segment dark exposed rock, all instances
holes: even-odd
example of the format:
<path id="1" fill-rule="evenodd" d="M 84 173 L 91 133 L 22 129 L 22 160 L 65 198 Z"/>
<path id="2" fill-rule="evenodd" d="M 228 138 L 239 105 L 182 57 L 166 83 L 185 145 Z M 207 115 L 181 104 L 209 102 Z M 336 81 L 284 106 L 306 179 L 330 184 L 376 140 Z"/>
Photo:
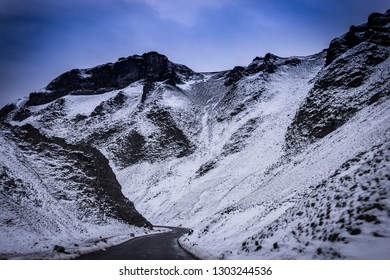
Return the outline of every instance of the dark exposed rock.
<path id="1" fill-rule="evenodd" d="M 230 112 L 230 116 L 232 117 L 237 115 L 242 112 L 246 109 L 246 107 L 244 103 L 239 104 L 237 107 L 236 106 L 232 112 Z"/>
<path id="2" fill-rule="evenodd" d="M 178 128 L 174 121 L 169 112 L 160 107 L 156 106 L 147 113 L 147 117 L 161 130 L 161 134 L 157 135 L 156 141 L 161 148 L 166 150 L 170 154 L 179 158 L 182 157 L 187 156 L 192 153 L 195 149 L 195 147 L 180 128 Z"/>
<path id="3" fill-rule="evenodd" d="M 88 116 L 79 114 L 78 114 L 74 117 L 73 121 L 76 122 L 80 122 L 88 118 Z"/>
<path id="4" fill-rule="evenodd" d="M 365 106 L 376 102 L 382 97 L 389 96 L 387 81 L 379 79 L 374 81 L 366 90 L 360 91 L 356 94 L 347 97 L 343 90 L 347 90 L 363 85 L 373 72 L 376 66 L 372 64 L 372 57 L 376 57 L 376 61 L 382 61 L 389 56 L 389 52 L 385 49 L 369 43 L 362 52 L 358 49 L 350 54 L 348 58 L 335 60 L 319 78 L 298 111 L 286 133 L 287 148 L 297 149 L 305 142 L 310 143 L 329 134 L 341 126 L 346 122 Z M 357 66 L 351 69 L 348 59 L 354 59 Z"/>
<path id="5" fill-rule="evenodd" d="M 0 121 L 4 121 L 8 118 L 10 113 L 16 109 L 16 105 L 14 104 L 9 104 L 0 109 Z"/>
<path id="6" fill-rule="evenodd" d="M 85 196 L 95 197 L 97 202 L 88 199 L 78 202 L 83 204 L 85 211 L 89 209 L 95 209 L 108 216 L 119 219 L 134 225 L 151 227 L 151 224 L 142 216 L 137 212 L 132 202 L 127 199 L 121 192 L 121 187 L 117 180 L 115 175 L 109 165 L 108 161 L 100 151 L 89 145 L 83 144 L 74 145 L 66 143 L 64 139 L 55 137 L 49 138 L 45 136 L 32 126 L 28 124 L 20 127 L 10 127 L 15 141 L 20 149 L 28 153 L 42 153 L 42 157 L 46 156 L 59 157 L 69 163 L 78 163 L 72 168 L 81 170 L 81 173 L 86 175 L 85 177 L 73 176 L 67 179 L 71 185 L 73 180 Z M 58 195 L 58 199 L 67 200 L 66 192 Z M 92 206 L 87 204 L 92 202 Z"/>
<path id="7" fill-rule="evenodd" d="M 135 129 L 133 129 L 128 133 L 117 138 L 110 146 L 109 150 L 113 155 L 116 162 L 119 166 L 124 167 L 138 163 L 142 161 L 155 162 L 161 161 L 171 157 L 176 157 L 178 158 L 186 156 L 194 152 L 195 147 L 180 128 L 176 124 L 174 120 L 168 111 L 156 105 L 154 105 L 146 112 L 146 118 L 155 126 L 156 131 L 146 137 L 140 133 Z"/>
<path id="8" fill-rule="evenodd" d="M 127 97 L 123 92 L 119 92 L 115 97 L 111 98 L 106 101 L 104 101 L 97 106 L 91 114 L 90 116 L 92 117 L 97 116 L 101 116 L 112 113 L 122 108 L 123 108 L 124 104 L 126 103 Z"/>
<path id="9" fill-rule="evenodd" d="M 108 128 L 100 128 L 93 131 L 86 140 L 89 144 L 96 145 L 97 145 L 104 142 L 109 141 L 110 138 L 115 136 L 121 129 L 121 128 L 115 125 L 113 125 Z"/>
<path id="10" fill-rule="evenodd" d="M 146 100 L 149 94 L 150 93 L 154 90 L 155 86 L 153 82 L 145 82 L 144 86 L 143 87 L 143 93 L 141 99 L 141 103 L 144 103 Z"/>
<path id="11" fill-rule="evenodd" d="M 235 83 L 243 77 L 245 76 L 245 67 L 239 66 L 237 66 L 227 73 L 226 78 L 225 85 L 228 86 L 229 86 Z"/>
<path id="12" fill-rule="evenodd" d="M 39 122 L 43 124 L 44 127 L 46 124 L 61 118 L 65 116 L 66 103 L 64 98 L 59 98 L 44 109 L 41 112 L 42 117 L 40 118 Z"/>
<path id="13" fill-rule="evenodd" d="M 31 113 L 29 109 L 25 107 L 22 108 L 16 112 L 17 113 L 13 116 L 12 120 L 15 121 L 22 121 L 31 116 Z"/>
<path id="14" fill-rule="evenodd" d="M 221 156 L 225 156 L 239 152 L 246 146 L 246 139 L 250 137 L 255 129 L 256 129 L 261 121 L 259 118 L 253 118 L 251 119 L 250 119 L 234 133 L 225 145 L 223 146 Z"/>
<path id="15" fill-rule="evenodd" d="M 385 60 L 389 57 L 389 52 L 387 49 L 371 43 L 363 43 L 360 49 L 357 49 L 347 57 L 342 59 L 338 59 L 328 67 L 326 74 L 320 77 L 314 86 L 315 89 L 325 90 L 333 88 L 344 88 L 357 87 L 363 83 L 372 68 Z M 355 64 L 352 70 L 350 66 L 350 59 L 353 57 Z"/>
<path id="16" fill-rule="evenodd" d="M 147 158 L 145 147 L 146 142 L 144 136 L 143 136 L 135 130 L 131 130 L 129 134 L 122 138 L 118 139 L 117 143 L 119 147 L 118 149 L 111 149 L 116 159 L 121 162 L 122 165 L 127 166 L 137 163 Z"/>
<path id="17" fill-rule="evenodd" d="M 253 62 L 248 66 L 247 71 L 250 74 L 259 73 L 257 72 L 263 71 L 267 73 L 274 73 L 277 67 L 275 63 L 279 58 L 279 57 L 270 53 L 267 53 L 264 57 L 263 59 L 259 58 L 255 58 Z M 257 61 L 259 61 L 262 63 L 257 63 Z"/>
<path id="18" fill-rule="evenodd" d="M 37 92 L 31 93 L 28 101 L 27 106 L 44 104 L 66 95 L 84 95 L 99 94 L 116 89 L 120 89 L 129 85 L 130 83 L 144 79 L 146 82 L 164 81 L 168 84 L 175 85 L 182 82 L 182 77 L 186 78 L 194 74 L 192 70 L 182 65 L 175 64 L 169 61 L 166 56 L 153 52 L 149 52 L 140 56 L 136 55 L 125 58 L 113 63 L 104 64 L 93 68 L 84 70 L 74 69 L 63 74 L 52 81 L 46 88 L 46 92 Z"/>
<path id="19" fill-rule="evenodd" d="M 390 28 L 386 26 L 390 21 L 390 9 L 385 14 L 375 13 L 371 14 L 368 18 L 368 23 L 357 26 L 351 26 L 349 31 L 344 35 L 331 41 L 328 49 L 326 61 L 326 65 L 328 65 L 332 62 L 338 57 L 345 52 L 355 46 L 365 41 L 373 43 L 384 46 L 390 46 L 390 41 L 389 30 Z"/>
<path id="20" fill-rule="evenodd" d="M 289 59 L 286 59 L 285 63 L 284 63 L 285 65 L 296 66 L 300 64 L 301 62 L 301 60 L 297 58 L 293 58 Z"/>
<path id="21" fill-rule="evenodd" d="M 298 151 L 306 145 L 326 136 L 340 127 L 356 114 L 360 110 L 366 106 L 377 102 L 382 98 L 390 97 L 388 78 L 383 70 L 379 70 L 380 64 L 388 58 L 390 54 L 385 40 L 379 41 L 371 38 L 377 38 L 376 34 L 369 37 L 361 33 L 366 32 L 369 24 L 371 32 L 380 32 L 382 37 L 390 36 L 390 28 L 380 28 L 379 24 L 387 24 L 390 20 L 390 12 L 383 15 L 377 14 L 370 16 L 371 23 L 361 25 L 357 27 L 351 27 L 350 31 L 345 35 L 332 41 L 327 57 L 328 66 L 321 71 L 313 87 L 310 91 L 306 99 L 297 112 L 286 134 L 287 151 Z M 364 90 L 355 90 L 353 94 L 349 94 L 351 89 L 358 88 L 364 85 Z M 375 79 L 371 78 L 376 75 Z"/>
<path id="22" fill-rule="evenodd" d="M 59 92 L 34 92 L 30 93 L 29 98 L 29 99 L 26 103 L 27 106 L 32 106 L 44 104 L 48 103 L 64 96 L 68 94 L 67 92 L 63 91 Z"/>
<path id="23" fill-rule="evenodd" d="M 59 245 L 55 245 L 53 248 L 53 251 L 60 253 L 66 254 L 65 248 L 64 247 Z"/>
<path id="24" fill-rule="evenodd" d="M 210 160 L 208 161 L 202 165 L 200 167 L 196 172 L 196 177 L 200 177 L 204 175 L 217 166 L 217 161 L 215 160 Z"/>
<path id="25" fill-rule="evenodd" d="M 362 231 L 358 228 L 352 228 L 354 229 L 349 229 L 350 234 L 353 235 L 359 235 L 361 232 Z"/>
<path id="26" fill-rule="evenodd" d="M 267 53 L 263 58 L 257 57 L 246 67 L 238 66 L 234 67 L 231 71 L 228 71 L 225 77 L 225 86 L 229 86 L 233 85 L 242 78 L 249 75 L 257 73 L 262 72 L 270 74 L 275 72 L 278 66 L 276 62 L 281 59 L 273 54 Z M 294 66 L 298 64 L 296 60 L 291 60 L 290 58 L 289 62 L 285 61 L 284 63 L 290 65 L 294 65 Z"/>

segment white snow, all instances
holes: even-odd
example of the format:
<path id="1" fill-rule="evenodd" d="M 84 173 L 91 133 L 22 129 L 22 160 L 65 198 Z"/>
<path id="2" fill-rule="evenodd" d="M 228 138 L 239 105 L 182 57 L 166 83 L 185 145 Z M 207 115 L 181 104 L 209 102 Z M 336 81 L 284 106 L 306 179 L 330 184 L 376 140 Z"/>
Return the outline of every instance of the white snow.
<path id="1" fill-rule="evenodd" d="M 55 158 L 49 153 L 44 157 L 40 157 L 33 153 L 22 152 L 10 139 L 9 133 L 5 130 L 0 132 L 0 172 L 1 176 L 0 197 L 0 258 L 13 259 L 33 259 L 72 258 L 80 254 L 105 248 L 128 240 L 134 237 L 155 232 L 151 230 L 129 225 L 110 217 L 102 215 L 97 209 L 83 209 L 82 203 L 93 203 L 93 201 L 85 201 L 87 197 L 78 190 L 77 185 L 70 185 L 71 180 L 67 181 L 68 176 L 77 176 L 88 179 L 81 171 L 75 168 L 75 164 L 65 159 L 60 155 Z M 67 255 L 53 251 L 55 245 L 62 246 L 66 249 Z M 58 196 L 66 196 L 66 199 L 57 199 Z"/>
<path id="2" fill-rule="evenodd" d="M 300 63 L 294 66 L 280 65 L 275 73 L 268 75 L 262 72 L 247 76 L 239 81 L 233 90 L 229 91 L 219 73 L 207 74 L 178 86 L 180 90 L 159 83 L 150 95 L 144 110 L 140 103 L 142 92 L 142 83 L 135 83 L 122 91 L 130 98 L 124 108 L 97 119 L 90 119 L 88 124 L 73 125 L 69 120 L 78 115 L 90 115 L 99 104 L 117 95 L 118 90 L 95 96 L 65 96 L 65 116 L 45 124 L 38 121 L 38 112 L 46 107 L 34 108 L 36 115 L 26 120 L 41 128 L 46 134 L 64 137 L 74 142 L 87 140 L 96 130 L 105 132 L 114 127 L 118 131 L 96 145 L 108 158 L 126 197 L 133 201 L 138 211 L 154 224 L 178 225 L 195 229 L 192 234 L 179 240 L 182 245 L 200 258 L 213 259 L 221 258 L 234 259 L 279 259 L 346 258 L 350 259 L 375 258 L 389 259 L 390 255 L 389 241 L 390 231 L 389 218 L 379 212 L 373 213 L 383 220 L 381 224 L 362 224 L 362 235 L 352 235 L 345 229 L 339 234 L 349 242 L 338 241 L 336 246 L 329 240 L 312 240 L 314 236 L 336 232 L 338 219 L 350 210 L 347 206 L 336 210 L 336 204 L 332 199 L 339 191 L 339 183 L 343 176 L 350 176 L 363 186 L 367 182 L 375 181 L 376 175 L 386 178 L 381 185 L 383 193 L 389 189 L 389 150 L 384 148 L 383 165 L 359 181 L 356 170 L 366 170 L 365 161 L 360 162 L 333 178 L 334 173 L 345 163 L 355 158 L 361 153 L 377 153 L 375 146 L 390 142 L 390 101 L 385 99 L 364 107 L 338 129 L 308 146 L 302 153 L 288 157 L 285 151 L 286 143 L 285 139 L 286 131 L 319 75 L 324 74 L 324 53 L 304 58 L 299 56 Z M 181 158 L 169 157 L 162 160 L 144 160 L 124 167 L 120 165 L 110 149 L 133 129 L 140 133 L 147 139 L 161 130 L 146 115 L 151 105 L 159 106 L 168 112 L 177 125 L 197 148 L 194 153 Z M 368 91 L 374 82 L 388 78 L 390 62 L 389 58 L 373 70 L 363 86 L 335 92 L 333 105 L 346 103 L 349 97 Z M 319 226 L 321 234 L 303 232 L 296 236 L 292 232 L 298 232 L 300 228 L 309 229 L 312 222 L 319 224 L 321 212 L 327 209 L 328 201 L 332 211 L 325 226 Z M 317 207 L 307 208 L 305 202 L 315 200 L 316 189 L 326 181 L 326 188 L 320 189 L 323 203 Z M 361 193 L 356 192 L 344 200 L 346 206 L 356 202 Z M 200 174 L 206 163 L 215 164 L 206 173 Z M 372 188 L 372 196 L 378 195 L 379 189 Z M 4 158 L 4 164 L 18 161 Z M 390 208 L 388 197 L 382 204 Z M 373 237 L 374 231 L 386 237 Z M 351 61 L 351 68 L 356 67 L 355 62 Z M 9 149 L 4 142 L 4 151 Z M 34 178 L 29 172 L 27 178 Z"/>
<path id="3" fill-rule="evenodd" d="M 92 77 L 92 74 L 90 73 L 86 73 L 87 70 L 83 69 L 85 70 L 80 70 L 79 76 L 83 79 L 86 79 Z"/>

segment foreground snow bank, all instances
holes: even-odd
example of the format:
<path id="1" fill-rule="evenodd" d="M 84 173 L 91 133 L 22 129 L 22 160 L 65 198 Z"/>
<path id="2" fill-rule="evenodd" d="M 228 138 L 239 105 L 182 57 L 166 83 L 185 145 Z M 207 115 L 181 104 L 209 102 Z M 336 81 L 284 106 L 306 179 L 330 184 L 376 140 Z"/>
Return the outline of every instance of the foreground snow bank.
<path id="1" fill-rule="evenodd" d="M 12 232 L 13 238 L 8 235 L 5 239 L 2 232 L 0 240 L 8 240 L 7 244 L 0 244 L 2 250 L 0 254 L 0 259 L 70 259 L 78 257 L 79 255 L 105 249 L 125 242 L 137 237 L 154 233 L 158 233 L 162 230 L 155 230 L 145 229 L 118 223 L 119 224 L 102 227 L 98 227 L 88 226 L 89 233 L 81 233 L 77 235 L 73 233 L 70 237 L 67 232 L 57 235 L 53 235 L 39 236 L 20 231 L 16 231 Z"/>

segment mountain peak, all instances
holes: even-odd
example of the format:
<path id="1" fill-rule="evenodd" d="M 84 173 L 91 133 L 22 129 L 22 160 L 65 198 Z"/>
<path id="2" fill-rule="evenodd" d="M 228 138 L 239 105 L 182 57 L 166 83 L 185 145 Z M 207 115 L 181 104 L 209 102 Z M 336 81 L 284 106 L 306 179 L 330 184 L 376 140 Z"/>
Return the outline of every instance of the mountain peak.
<path id="1" fill-rule="evenodd" d="M 150 82 L 165 81 L 169 84 L 174 85 L 182 82 L 180 76 L 189 76 L 195 73 L 186 66 L 176 64 L 168 60 L 166 56 L 153 51 L 140 55 L 136 55 L 125 58 L 120 58 L 114 63 L 109 63 L 86 69 L 74 69 L 64 73 L 56 78 L 47 85 L 44 92 L 32 92 L 26 105 L 31 106 L 45 104 L 66 95 L 93 95 L 123 88 L 136 81 L 143 80 Z"/>
<path id="2" fill-rule="evenodd" d="M 368 42 L 383 46 L 390 46 L 390 37 L 388 32 L 390 24 L 390 10 L 389 10 L 383 14 L 379 13 L 372 13 L 368 18 L 368 22 L 357 26 L 353 25 L 350 27 L 349 31 L 340 37 L 336 38 L 331 41 L 328 49 L 326 61 L 326 65 L 328 65 L 341 55 L 346 52 L 346 51 L 363 42 Z"/>

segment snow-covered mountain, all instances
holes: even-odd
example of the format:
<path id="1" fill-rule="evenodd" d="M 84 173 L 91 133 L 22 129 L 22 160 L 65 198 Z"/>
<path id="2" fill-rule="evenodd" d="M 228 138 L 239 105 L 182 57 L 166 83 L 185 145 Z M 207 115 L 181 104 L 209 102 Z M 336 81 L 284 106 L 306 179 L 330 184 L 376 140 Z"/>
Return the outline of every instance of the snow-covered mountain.
<path id="1" fill-rule="evenodd" d="M 210 73 L 196 73 L 187 67 L 170 62 L 165 56 L 154 52 L 122 58 L 115 62 L 88 69 L 75 69 L 56 78 L 43 90 L 0 110 L 0 117 L 2 121 L 1 158 L 3 168 L 1 180 L 1 202 L 7 210 L 1 214 L 1 245 L 14 238 L 10 232 L 15 229 L 36 230 L 22 221 L 38 219 L 53 228 L 37 226 L 37 231 L 55 232 L 61 218 L 70 217 L 63 223 L 71 232 L 89 231 L 89 227 L 112 225 L 119 219 L 137 225 L 149 225 L 120 194 L 133 201 L 138 211 L 153 224 L 181 225 L 193 228 L 193 233 L 179 240 L 183 246 L 201 258 L 263 258 L 267 259 L 390 258 L 390 93 L 390 10 L 384 14 L 371 14 L 366 24 L 351 27 L 347 33 L 331 42 L 328 49 L 312 56 L 282 58 L 272 54 L 255 58 L 247 67 L 236 67 L 229 71 Z M 28 237 L 20 236 L 18 242 L 27 242 Z M 35 198 L 45 205 L 34 204 Z M 15 187 L 6 185 L 13 180 Z M 0 252 L 8 249 L 3 244 Z"/>

